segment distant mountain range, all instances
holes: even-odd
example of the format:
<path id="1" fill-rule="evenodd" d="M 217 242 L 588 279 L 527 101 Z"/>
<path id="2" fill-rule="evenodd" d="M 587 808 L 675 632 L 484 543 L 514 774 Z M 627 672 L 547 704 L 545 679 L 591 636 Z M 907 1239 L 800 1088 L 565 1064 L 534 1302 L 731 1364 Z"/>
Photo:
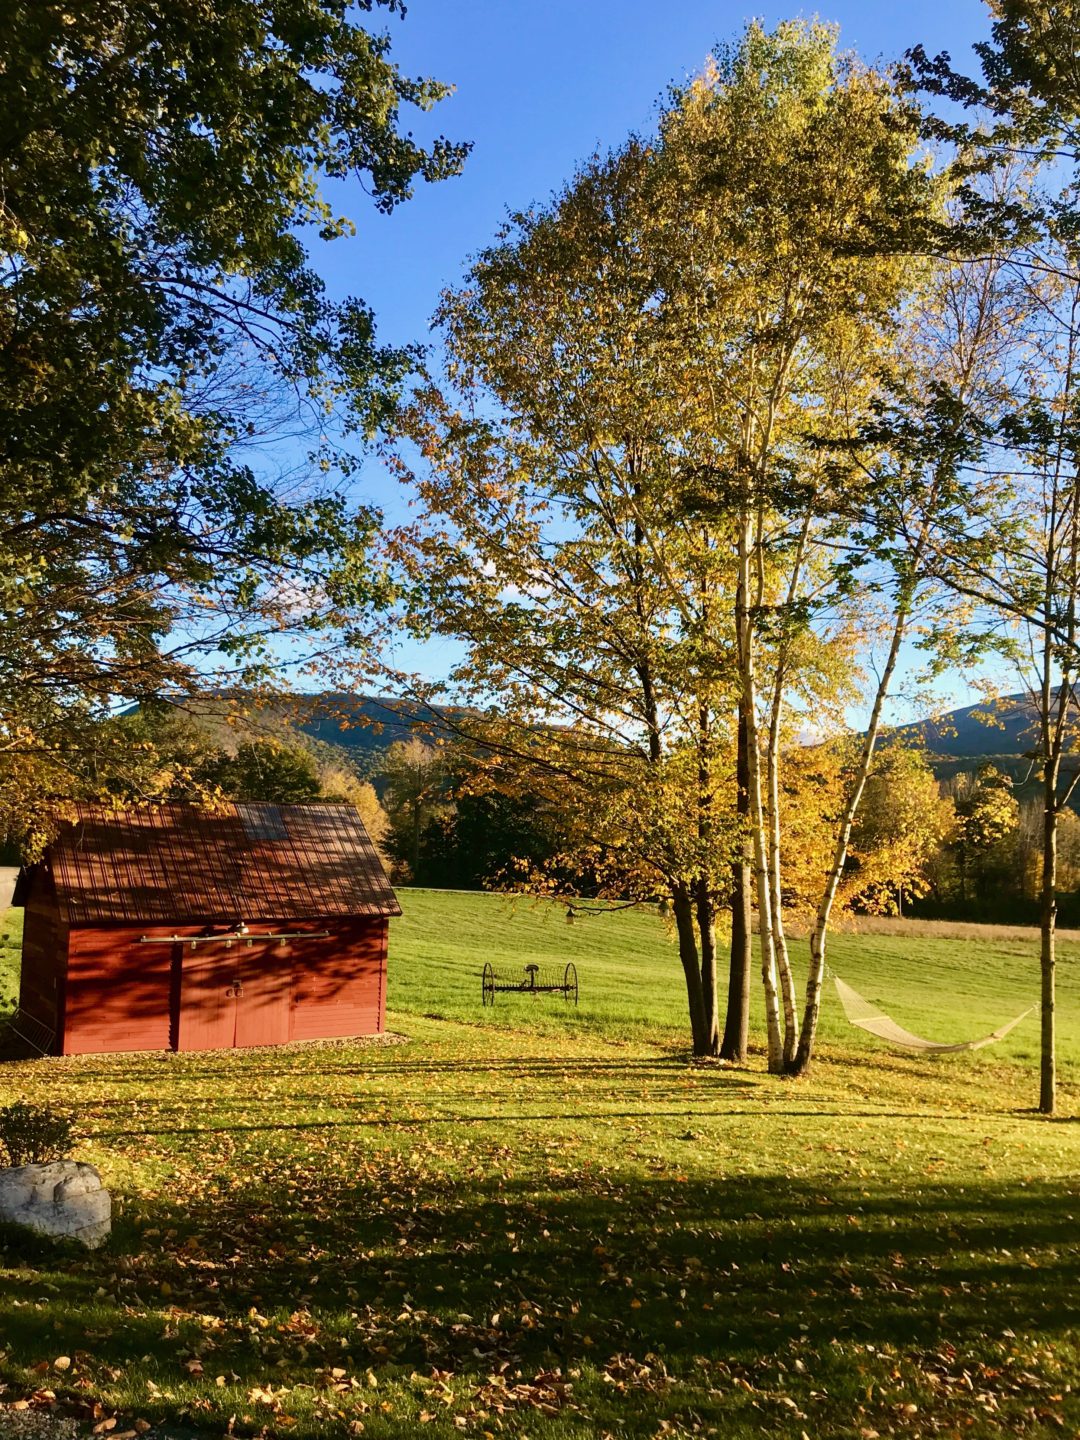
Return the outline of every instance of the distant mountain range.
<path id="1" fill-rule="evenodd" d="M 1030 695 L 1005 696 L 954 709 L 940 716 L 899 727 L 892 734 L 922 743 L 929 755 L 933 771 L 939 780 L 947 780 L 964 773 L 973 773 L 987 763 L 1013 778 L 1016 793 L 1024 800 L 1038 793 L 1039 781 L 1034 753 L 1038 743 L 1038 713 L 1036 705 Z M 1063 759 L 1063 769 L 1070 773 L 1080 762 L 1080 756 L 1067 756 Z"/>
<path id="2" fill-rule="evenodd" d="M 398 741 L 406 741 L 417 734 L 425 738 L 451 736 L 453 728 L 450 721 L 455 712 L 448 707 L 429 706 L 410 700 L 327 692 L 302 698 L 292 708 L 296 728 L 320 743 L 338 746 L 349 752 L 353 761 L 382 752 Z"/>
<path id="3" fill-rule="evenodd" d="M 455 709 L 395 698 L 324 691 L 254 712 L 245 728 L 254 733 L 279 733 L 287 727 L 307 737 L 317 750 L 327 747 L 344 751 L 356 769 L 370 774 L 377 766 L 379 756 L 393 744 L 419 734 L 422 738 L 453 737 Z M 935 717 L 894 728 L 892 735 L 924 745 L 938 779 L 947 780 L 961 773 L 972 773 L 984 764 L 992 764 L 1013 778 L 1021 795 L 1033 794 L 1037 786 L 1031 754 L 1037 742 L 1037 712 L 1029 695 L 1012 695 L 960 707 Z M 210 711 L 204 721 L 213 724 Z"/>
<path id="4" fill-rule="evenodd" d="M 453 735 L 452 717 L 459 712 L 449 707 L 432 707 L 410 700 L 324 691 L 264 701 L 231 692 L 205 694 L 183 708 L 210 742 L 229 752 L 246 740 L 274 740 L 301 744 L 324 762 L 344 760 L 362 774 L 370 774 L 377 768 L 380 755 L 396 742 L 406 741 L 416 735 L 426 739 Z M 124 714 L 134 714 L 139 707 L 132 704 Z"/>
<path id="5" fill-rule="evenodd" d="M 935 717 L 897 727 L 892 734 L 922 744 L 938 768 L 976 769 L 981 762 L 1009 760 L 1011 769 L 1027 770 L 1037 739 L 1037 712 L 1027 695 L 1014 695 L 960 707 Z M 452 707 L 424 705 L 414 700 L 327 692 L 302 698 L 290 708 L 291 724 L 318 742 L 342 747 L 355 757 L 374 755 L 415 734 L 451 736 L 454 732 Z"/>
<path id="6" fill-rule="evenodd" d="M 942 757 L 976 759 L 1004 754 L 1020 756 L 1034 748 L 1037 742 L 1037 711 L 1029 695 L 1013 695 L 958 708 L 940 716 L 901 727 L 894 733 L 919 739 L 931 755 Z"/>

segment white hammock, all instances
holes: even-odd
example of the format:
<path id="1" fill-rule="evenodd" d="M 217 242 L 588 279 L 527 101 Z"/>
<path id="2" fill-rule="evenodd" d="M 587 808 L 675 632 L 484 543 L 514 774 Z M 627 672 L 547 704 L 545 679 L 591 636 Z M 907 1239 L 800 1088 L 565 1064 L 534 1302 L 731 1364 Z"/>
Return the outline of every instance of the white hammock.
<path id="1" fill-rule="evenodd" d="M 833 982 L 848 1022 L 898 1046 L 918 1051 L 936 1053 L 950 1053 L 976 1050 L 1002 1039 L 1037 1007 L 1032 1005 L 1020 1015 L 990 1034 L 978 1039 L 954 1044 L 933 1042 L 917 1036 L 899 1026 L 877 1006 L 868 1001 L 833 973 Z"/>

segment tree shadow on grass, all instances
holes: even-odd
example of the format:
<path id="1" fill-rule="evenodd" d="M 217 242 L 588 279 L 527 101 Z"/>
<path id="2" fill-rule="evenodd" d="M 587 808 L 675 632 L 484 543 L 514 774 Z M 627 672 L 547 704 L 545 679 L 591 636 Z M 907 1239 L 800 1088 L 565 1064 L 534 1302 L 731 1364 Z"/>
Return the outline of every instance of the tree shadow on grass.
<path id="1" fill-rule="evenodd" d="M 619 1178 L 597 1167 L 561 1170 L 523 1182 L 473 1172 L 466 1176 L 384 1158 L 366 1169 L 359 1149 L 354 1167 L 335 1174 L 315 1156 L 247 1177 L 242 1189 L 229 1174 L 208 1175 L 201 1191 L 144 1200 L 139 1225 L 121 1219 L 111 1246 L 72 1265 L 69 1257 L 21 1251 L 9 1232 L 0 1234 L 0 1262 L 10 1267 L 0 1298 L 0 1344 L 7 1372 L 59 1353 L 81 1356 L 80 1375 L 141 1372 L 173 1397 L 142 1411 L 168 1417 L 197 1398 L 190 1416 L 219 1424 L 219 1410 L 272 1378 L 319 1389 L 333 1366 L 371 1375 L 385 1388 L 434 1369 L 475 1391 L 494 1373 L 581 1372 L 582 1435 L 617 1420 L 624 1435 L 645 1436 L 689 1405 L 703 1424 L 749 1423 L 797 1435 L 812 1414 L 820 1434 L 859 1404 L 884 1429 L 865 1391 L 895 1392 L 931 1362 L 973 1375 L 981 1364 L 1000 1419 L 1032 1402 L 1016 1374 L 1048 1393 L 1054 1382 L 1034 1373 L 1055 1347 L 1075 1345 L 1080 1264 L 1080 1195 L 1041 1184 L 921 1183 L 891 1190 L 777 1177 L 718 1176 L 710 1181 Z M 668 1380 L 627 1399 L 603 1368 L 628 1355 Z M 779 1366 L 797 1421 L 771 1401 Z M 1028 1334 L 1039 1338 L 1012 1364 L 1014 1338 Z M 957 1416 L 975 1393 L 957 1383 Z M 409 1434 L 386 1423 L 368 1434 Z M 189 1357 L 198 1346 L 200 1376 L 192 1374 Z"/>
<path id="2" fill-rule="evenodd" d="M 434 1109 L 428 1114 L 406 1113 L 400 1096 L 386 1097 L 387 1114 L 354 1113 L 326 1119 L 314 1118 L 315 1107 L 328 1103 L 326 1094 L 296 1095 L 274 1106 L 275 1119 L 251 1120 L 250 1106 L 237 1102 L 238 1118 L 231 1121 L 226 1114 L 211 1124 L 178 1123 L 189 1116 L 194 1103 L 157 1106 L 157 1124 L 149 1125 L 141 1114 L 131 1127 L 95 1128 L 94 1142 L 124 1141 L 145 1137 L 183 1138 L 244 1135 L 392 1130 L 414 1135 L 427 1129 L 443 1130 L 448 1126 L 545 1126 L 556 1136 L 565 1127 L 584 1122 L 653 1121 L 701 1122 L 762 1116 L 760 1108 L 719 1103 L 691 1103 L 685 1095 L 666 1097 L 683 1103 L 666 1105 L 651 1097 L 648 1103 L 636 1108 L 589 1108 L 571 1104 L 555 1109 L 514 1110 L 503 1104 L 488 1112 Z M 768 1120 L 810 1120 L 931 1121 L 955 1130 L 970 1130 L 974 1118 L 968 1114 L 934 1110 L 836 1108 L 825 1104 L 805 1108 L 769 1107 Z M 1075 1123 L 1072 1117 L 1057 1122 L 1034 1111 L 980 1112 L 979 1123 L 986 1126 L 997 1120 L 1026 1118 L 1057 1123 Z M 330 1098 L 340 1109 L 361 1108 L 352 1096 Z M 302 1113 L 293 1121 L 280 1118 L 281 1112 L 294 1107 Z M 364 1099 L 367 1108 L 381 1101 L 378 1096 Z M 219 1115 L 230 1107 L 220 1101 L 215 1108 Z"/>
<path id="3" fill-rule="evenodd" d="M 408 1051 L 408 1059 L 391 1050 L 374 1055 L 357 1050 L 355 1060 L 333 1045 L 186 1054 L 156 1053 L 34 1062 L 31 1074 L 46 1066 L 71 1067 L 72 1086 L 103 1084 L 115 1089 L 118 1096 L 130 1092 L 218 1082 L 244 1085 L 254 1101 L 265 1088 L 290 1083 L 301 1087 L 317 1078 L 322 1098 L 333 1084 L 343 1081 L 356 1087 L 347 1098 L 350 1104 L 363 1100 L 375 1103 L 380 1097 L 372 1087 L 415 1078 L 433 1101 L 446 1083 L 477 1077 L 501 1083 L 508 1078 L 560 1093 L 567 1086 L 649 1087 L 652 1099 L 683 1098 L 682 1084 L 693 1083 L 699 1097 L 754 1087 L 769 1102 L 770 1114 L 780 1114 L 779 1101 L 798 1097 L 807 1082 L 767 1076 L 762 1070 L 698 1063 L 682 1049 L 644 1058 L 616 1053 L 610 1056 L 444 1058 Z M 842 1082 L 854 1076 L 857 1090 L 922 1084 L 932 1096 L 944 1079 L 956 1085 L 975 1078 L 956 1065 L 946 1074 L 940 1063 L 893 1055 L 824 1051 L 818 1061 L 818 1074 Z M 790 1105 L 790 1114 L 887 1115 L 942 1119 L 956 1118 L 957 1111 L 937 1111 L 933 1105 L 873 1107 L 836 1106 L 826 1094 L 816 1101 L 811 1094 L 804 1105 Z M 1028 1106 L 982 1106 L 979 1113 L 1038 1121 L 1044 1119 Z M 1060 1124 L 1078 1117 L 1064 1115 L 1055 1118 Z"/>
<path id="4" fill-rule="evenodd" d="M 524 1078 L 555 1079 L 569 1075 L 595 1078 L 679 1074 L 713 1076 L 722 1081 L 750 1073 L 725 1066 L 698 1067 L 686 1052 L 679 1051 L 648 1058 L 615 1056 L 610 1058 L 570 1055 L 559 1061 L 527 1056 L 400 1060 L 394 1059 L 348 1061 L 330 1057 L 335 1052 L 312 1048 L 268 1047 L 216 1052 L 145 1052 L 113 1057 L 81 1057 L 35 1062 L 41 1065 L 70 1065 L 77 1080 L 141 1086 L 164 1078 L 239 1079 L 248 1071 L 261 1081 L 299 1079 L 315 1070 L 322 1077 L 377 1078 L 415 1075 L 436 1080 L 440 1076 L 509 1074 Z"/>

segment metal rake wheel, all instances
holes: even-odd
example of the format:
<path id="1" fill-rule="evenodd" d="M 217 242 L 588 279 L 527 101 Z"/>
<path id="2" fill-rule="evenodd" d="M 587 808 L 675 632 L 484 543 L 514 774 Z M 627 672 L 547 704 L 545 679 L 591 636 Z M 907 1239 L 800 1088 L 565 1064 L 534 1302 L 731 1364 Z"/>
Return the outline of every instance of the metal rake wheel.
<path id="1" fill-rule="evenodd" d="M 482 974 L 482 1005 L 485 1007 L 494 1005 L 495 995 L 495 976 L 493 968 L 490 962 L 485 962 Z"/>
<path id="2" fill-rule="evenodd" d="M 579 987 L 576 967 L 573 962 L 569 962 L 566 966 L 564 974 L 564 999 L 569 1002 L 572 997 L 575 1008 L 578 1004 Z"/>

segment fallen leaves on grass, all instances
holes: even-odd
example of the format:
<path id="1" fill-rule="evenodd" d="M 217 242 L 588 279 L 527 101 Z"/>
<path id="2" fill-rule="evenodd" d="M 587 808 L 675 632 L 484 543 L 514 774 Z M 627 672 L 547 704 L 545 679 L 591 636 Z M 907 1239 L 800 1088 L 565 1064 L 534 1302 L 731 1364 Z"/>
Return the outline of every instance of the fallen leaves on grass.
<path id="1" fill-rule="evenodd" d="M 1056 1425 L 1075 1403 L 1066 1373 L 1079 1355 L 1075 1328 L 1044 1277 L 1076 1266 L 1077 1146 L 1069 1133 L 1015 1123 L 993 1182 L 965 1167 L 969 1138 L 964 1117 L 916 1119 L 895 1094 L 829 1093 L 800 1088 L 798 1118 L 785 1094 L 759 1096 L 740 1071 L 694 1070 L 667 1054 L 590 1044 L 552 1058 L 538 1040 L 434 1027 L 428 1047 L 351 1055 L 348 1050 L 157 1061 L 120 1057 L 64 1065 L 64 1084 L 82 1093 L 117 1200 L 116 1241 L 78 1265 L 0 1254 L 0 1403 L 63 1407 L 115 1436 L 136 1427 L 140 1409 L 219 1433 L 277 1432 L 308 1438 L 435 1430 L 559 1437 L 623 1433 L 631 1415 L 644 1435 L 772 1431 L 783 1435 L 961 1433 L 967 1438 Z M 50 1076 L 43 1067 L 26 1080 L 47 1098 Z M 948 1323 L 956 1350 L 936 1343 Z"/>

